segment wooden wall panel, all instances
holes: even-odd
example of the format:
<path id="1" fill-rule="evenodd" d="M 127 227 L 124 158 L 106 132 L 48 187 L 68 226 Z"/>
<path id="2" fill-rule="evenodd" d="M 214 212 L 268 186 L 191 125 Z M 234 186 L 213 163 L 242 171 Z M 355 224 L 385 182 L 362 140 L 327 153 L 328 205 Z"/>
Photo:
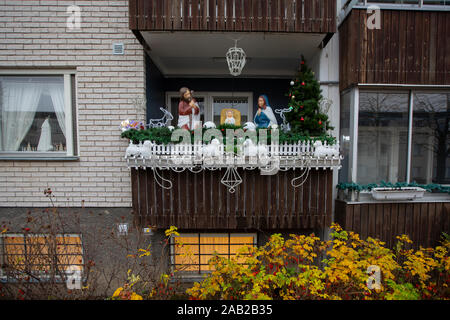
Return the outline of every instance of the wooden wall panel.
<path id="1" fill-rule="evenodd" d="M 307 180 L 304 185 L 298 188 L 293 188 L 291 184 L 292 179 L 301 175 L 301 170 L 292 170 L 285 172 L 280 172 L 272 176 L 262 176 L 259 171 L 238 170 L 243 182 L 237 189 L 235 193 L 229 193 L 226 187 L 220 183 L 225 170 L 205 171 L 199 173 L 185 172 L 177 173 L 167 170 L 159 171 L 163 177 L 172 181 L 173 187 L 168 190 L 163 189 L 156 183 L 153 172 L 150 168 L 146 170 L 140 169 L 132 169 L 133 210 L 136 223 L 143 226 L 154 226 L 158 228 L 166 228 L 172 225 L 185 229 L 299 229 L 322 228 L 330 225 L 332 214 L 332 195 L 333 187 L 331 170 L 311 170 Z"/>
<path id="2" fill-rule="evenodd" d="M 343 90 L 358 83 L 365 84 L 399 84 L 450 85 L 450 31 L 450 11 L 438 11 L 434 12 L 414 10 L 381 10 L 381 29 L 368 29 L 365 24 L 368 17 L 366 10 L 353 9 L 339 28 L 340 50 L 340 89 Z"/>
<path id="3" fill-rule="evenodd" d="M 336 200 L 335 205 L 335 221 L 339 224 L 346 230 L 353 231 L 360 234 L 361 238 L 365 239 L 369 236 L 373 238 L 377 238 L 385 242 L 387 246 L 392 248 L 396 242 L 396 236 L 403 234 L 407 234 L 414 243 L 415 249 L 420 245 L 425 247 L 436 246 L 441 236 L 442 232 L 450 233 L 450 202 L 437 202 L 421 203 L 417 202 L 403 203 L 373 203 L 349 204 L 344 201 Z"/>
<path id="4" fill-rule="evenodd" d="M 205 0 L 129 0 L 129 26 L 131 30 L 140 31 L 234 31 L 275 32 L 295 32 L 336 33 L 336 0 L 269 0 L 225 0 L 221 1 Z"/>

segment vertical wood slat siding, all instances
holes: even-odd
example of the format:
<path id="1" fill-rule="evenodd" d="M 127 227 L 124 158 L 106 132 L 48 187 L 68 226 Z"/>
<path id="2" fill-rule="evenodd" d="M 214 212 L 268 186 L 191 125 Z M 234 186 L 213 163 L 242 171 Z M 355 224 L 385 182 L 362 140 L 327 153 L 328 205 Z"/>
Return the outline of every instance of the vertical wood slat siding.
<path id="1" fill-rule="evenodd" d="M 298 188 L 291 187 L 291 179 L 300 176 L 303 170 L 292 170 L 285 172 L 280 172 L 272 176 L 262 176 L 259 171 L 238 170 L 243 182 L 232 195 L 227 188 L 220 183 L 225 170 L 207 171 L 196 174 L 189 172 L 176 173 L 168 170 L 159 171 L 163 177 L 172 181 L 173 187 L 168 190 L 163 189 L 156 183 L 152 170 L 148 169 L 131 169 L 133 210 L 136 224 L 142 226 L 153 226 L 159 228 L 167 228 L 174 225 L 180 228 L 189 229 L 199 228 L 204 229 L 287 229 L 322 228 L 330 225 L 332 213 L 332 170 L 311 170 L 308 178 L 304 185 Z"/>
<path id="2" fill-rule="evenodd" d="M 366 239 L 368 236 L 382 240 L 389 247 L 393 247 L 397 241 L 396 236 L 407 233 L 416 248 L 420 245 L 424 247 L 436 246 L 441 237 L 441 233 L 450 231 L 450 202 L 408 203 L 379 203 L 349 204 L 343 201 L 336 200 L 335 205 L 335 221 L 341 225 L 343 229 L 359 233 L 362 239 Z"/>
<path id="3" fill-rule="evenodd" d="M 340 89 L 343 90 L 353 85 L 368 83 L 381 84 L 385 83 L 406 84 L 450 85 L 450 60 L 447 53 L 450 48 L 450 38 L 449 31 L 450 11 L 429 12 L 425 11 L 389 10 L 381 10 L 381 29 L 370 30 L 366 26 L 368 15 L 366 10 L 353 9 L 339 28 L 340 46 Z"/>
<path id="4" fill-rule="evenodd" d="M 336 0 L 225 0 L 221 1 L 211 0 L 129 0 L 129 26 L 131 30 L 148 31 L 190 31 L 194 30 L 209 31 L 245 31 L 268 32 L 295 32 L 332 33 L 336 32 Z"/>

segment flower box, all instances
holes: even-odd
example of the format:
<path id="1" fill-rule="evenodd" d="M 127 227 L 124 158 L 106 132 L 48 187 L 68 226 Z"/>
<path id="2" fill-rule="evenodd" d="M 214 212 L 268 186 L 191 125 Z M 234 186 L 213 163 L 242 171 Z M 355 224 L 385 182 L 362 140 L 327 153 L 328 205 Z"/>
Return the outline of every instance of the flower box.
<path id="1" fill-rule="evenodd" d="M 373 198 L 377 200 L 412 200 L 422 198 L 426 190 L 422 188 L 416 187 L 404 187 L 400 188 L 384 187 L 378 188 L 373 188 L 371 193 Z"/>

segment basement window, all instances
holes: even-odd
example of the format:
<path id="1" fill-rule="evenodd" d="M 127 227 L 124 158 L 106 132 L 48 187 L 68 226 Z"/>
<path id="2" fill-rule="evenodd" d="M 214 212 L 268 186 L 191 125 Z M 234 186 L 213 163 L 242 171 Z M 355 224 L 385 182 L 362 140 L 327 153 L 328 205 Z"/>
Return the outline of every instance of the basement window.
<path id="1" fill-rule="evenodd" d="M 76 270 L 83 272 L 84 266 L 82 240 L 81 235 L 75 234 L 54 235 L 44 234 L 2 234 L 0 237 L 0 280 L 12 281 L 23 280 L 32 282 L 49 280 L 53 279 L 60 280 L 64 280 L 66 275 Z"/>
<path id="2" fill-rule="evenodd" d="M 240 249 L 246 246 L 256 246 L 256 234 L 236 234 L 230 233 L 220 234 L 198 233 L 192 234 L 182 234 L 172 238 L 170 249 L 171 263 L 174 270 L 181 272 L 186 275 L 192 275 L 206 273 L 213 271 L 208 262 L 216 253 L 221 257 L 230 259 L 236 256 Z M 237 262 L 244 263 L 244 256 Z"/>

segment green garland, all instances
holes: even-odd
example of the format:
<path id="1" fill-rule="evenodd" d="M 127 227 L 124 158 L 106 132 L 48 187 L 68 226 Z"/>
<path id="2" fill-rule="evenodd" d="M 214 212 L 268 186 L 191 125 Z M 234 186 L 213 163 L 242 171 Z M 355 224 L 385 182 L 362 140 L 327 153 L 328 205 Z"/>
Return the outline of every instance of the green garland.
<path id="1" fill-rule="evenodd" d="M 366 185 L 355 183 L 340 183 L 335 187 L 340 190 L 361 191 L 366 190 L 370 191 L 374 188 L 381 187 L 398 189 L 406 187 L 419 187 L 431 192 L 450 193 L 450 187 L 443 186 L 438 184 L 419 184 L 415 182 L 410 183 L 402 182 L 393 183 L 389 182 L 381 181 L 380 184 L 372 183 Z"/>
<path id="2" fill-rule="evenodd" d="M 132 129 L 126 131 L 121 134 L 121 137 L 131 140 L 136 144 L 147 140 L 166 145 L 170 143 L 180 143 L 171 141 L 172 132 L 166 127 L 160 128 L 151 128 L 142 130 Z M 320 136 L 311 137 L 311 136 L 301 133 L 295 132 L 287 132 L 279 131 L 279 143 L 282 144 L 286 143 L 291 144 L 308 141 L 313 142 L 319 140 L 323 142 L 321 143 L 327 142 L 328 145 L 332 145 L 336 143 L 336 138 L 328 134 L 324 134 Z M 225 125 L 225 124 L 217 127 L 218 130 L 224 132 L 224 145 L 226 142 L 225 130 L 230 129 L 234 130 L 243 129 L 243 126 Z M 267 138 L 267 143 L 271 144 L 271 138 L 270 131 L 268 131 Z M 191 135 L 191 142 L 194 143 L 194 131 L 190 131 Z M 206 130 L 208 129 L 203 129 L 203 134 Z M 257 138 L 259 135 L 257 131 Z M 258 132 L 260 129 L 257 129 Z"/>

